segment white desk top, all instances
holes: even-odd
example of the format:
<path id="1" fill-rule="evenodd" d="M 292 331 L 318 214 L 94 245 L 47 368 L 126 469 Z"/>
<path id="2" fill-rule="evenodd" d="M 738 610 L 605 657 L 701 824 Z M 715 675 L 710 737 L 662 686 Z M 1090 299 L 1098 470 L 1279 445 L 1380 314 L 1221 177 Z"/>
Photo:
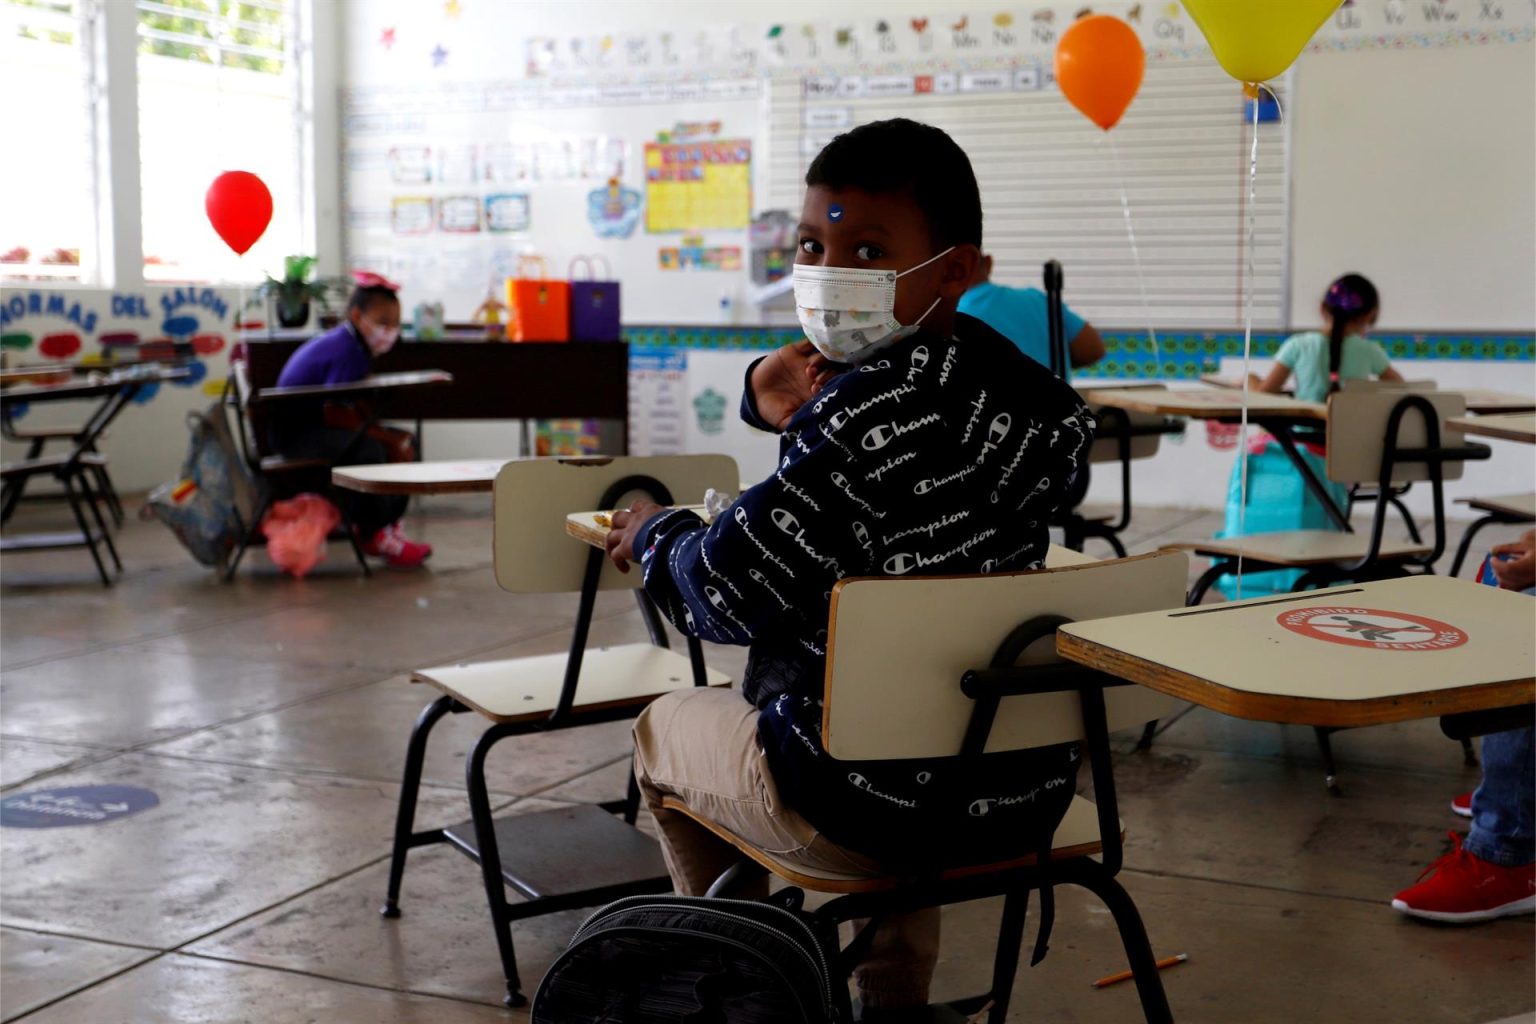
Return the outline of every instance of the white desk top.
<path id="1" fill-rule="evenodd" d="M 365 493 L 400 495 L 460 493 L 490 493 L 497 473 L 508 459 L 446 461 L 372 464 L 334 467 L 331 480 L 338 486 Z"/>
<path id="2" fill-rule="evenodd" d="M 1072 623 L 1059 630 L 1056 647 L 1064 657 L 1236 717 L 1329 726 L 1360 726 L 1531 703 L 1536 699 L 1536 602 L 1529 596 L 1441 576 L 1416 576 L 1286 596 Z"/>
<path id="3" fill-rule="evenodd" d="M 1160 415 L 1181 416 L 1198 419 L 1223 419 L 1241 415 L 1244 395 L 1240 389 L 1210 386 L 1194 390 L 1168 390 L 1153 388 L 1096 389 L 1083 393 L 1085 402 Z M 1251 416 L 1284 417 L 1307 420 L 1327 420 L 1327 408 L 1324 404 L 1299 401 L 1288 396 L 1250 390 L 1247 405 Z"/>
<path id="4" fill-rule="evenodd" d="M 1446 424 L 1448 428 L 1465 433 L 1536 444 L 1536 414 L 1503 414 L 1447 419 Z"/>

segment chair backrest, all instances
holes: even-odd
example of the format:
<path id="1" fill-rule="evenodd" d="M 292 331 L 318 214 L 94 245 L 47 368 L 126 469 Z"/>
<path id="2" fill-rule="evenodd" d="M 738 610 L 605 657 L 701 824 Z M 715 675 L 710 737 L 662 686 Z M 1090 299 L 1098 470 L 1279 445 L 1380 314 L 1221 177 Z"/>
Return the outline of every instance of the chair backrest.
<path id="1" fill-rule="evenodd" d="M 1394 381 L 1366 378 L 1351 378 L 1340 381 L 1341 391 L 1361 391 L 1404 390 L 1420 392 L 1438 390 L 1438 384 L 1435 380 Z"/>
<path id="2" fill-rule="evenodd" d="M 974 703 L 960 691 L 960 679 L 967 670 L 987 667 L 997 648 L 1016 627 L 1037 616 L 1056 615 L 1082 620 L 1183 606 L 1189 563 L 1183 552 L 1165 552 L 1030 572 L 946 577 L 855 578 L 841 581 L 833 591 L 823 726 L 825 747 L 834 758 L 876 760 L 950 756 L 959 753 Z M 1067 742 L 1083 737 L 1080 703 L 1076 693 L 1052 693 L 1003 698 L 985 751 L 998 752 Z M 1139 725 L 1169 713 L 1173 700 L 1139 685 L 1105 689 L 1109 730 Z M 1059 662 L 1050 637 L 1026 650 L 1023 664 Z"/>
<path id="3" fill-rule="evenodd" d="M 1444 430 L 1444 419 L 1465 415 L 1466 397 L 1458 393 L 1396 388 L 1339 391 L 1329 397 L 1327 428 L 1327 476 L 1335 482 L 1350 484 L 1379 482 L 1389 420 L 1395 406 L 1407 396 L 1421 397 L 1433 405 L 1441 424 L 1441 442 L 1443 446 L 1457 444 L 1460 435 Z M 1398 449 L 1426 446 L 1427 434 L 1423 414 L 1410 409 L 1402 418 L 1396 440 Z M 1399 462 L 1394 466 L 1392 482 L 1397 484 L 1430 479 L 1430 468 L 1426 463 Z M 1442 463 L 1443 479 L 1456 479 L 1462 476 L 1464 464 L 1458 460 Z"/>
<path id="4" fill-rule="evenodd" d="M 580 591 L 591 546 L 564 534 L 565 520 L 569 513 L 599 510 L 604 491 L 626 477 L 645 474 L 667 487 L 675 504 L 701 505 L 707 488 L 734 495 L 741 481 L 735 459 L 724 455 L 640 456 L 534 459 L 511 462 L 502 467 L 494 482 L 493 560 L 497 582 L 503 589 L 517 593 L 552 593 Z M 609 562 L 604 567 L 599 586 L 606 589 L 632 589 L 642 584 L 638 567 L 623 575 Z M 641 492 L 632 492 L 609 507 L 623 509 Z"/>
<path id="5" fill-rule="evenodd" d="M 1120 460 L 1120 442 L 1114 431 L 1123 416 L 1132 429 L 1161 426 L 1165 417 L 1154 414 L 1108 407 L 1096 406 L 1091 411 L 1100 425 L 1097 438 L 1090 447 L 1089 463 L 1115 462 Z M 1160 432 L 1130 437 L 1130 458 L 1134 460 L 1148 458 L 1155 455 L 1160 445 L 1161 437 Z M 1167 390 L 1166 386 L 1159 386 L 1148 390 Z"/>
<path id="6" fill-rule="evenodd" d="M 248 363 L 243 359 L 231 359 L 229 364 L 232 393 L 226 392 L 232 396 L 241 453 L 252 467 L 259 465 L 262 455 L 266 454 L 263 435 L 264 423 L 258 421 L 250 405 L 250 397 L 253 391 L 250 381 Z"/>

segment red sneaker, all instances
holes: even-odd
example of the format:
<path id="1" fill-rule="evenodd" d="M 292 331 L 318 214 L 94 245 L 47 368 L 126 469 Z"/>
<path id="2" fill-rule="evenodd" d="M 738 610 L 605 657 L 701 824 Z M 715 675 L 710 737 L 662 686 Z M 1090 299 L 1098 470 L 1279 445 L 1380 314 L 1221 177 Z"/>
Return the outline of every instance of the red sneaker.
<path id="1" fill-rule="evenodd" d="M 1468 792 L 1454 797 L 1450 805 L 1453 813 L 1462 817 L 1471 818 L 1473 814 L 1471 805 L 1472 801 L 1472 792 Z"/>
<path id="2" fill-rule="evenodd" d="M 405 537 L 396 523 L 378 531 L 370 540 L 363 544 L 364 553 L 371 556 L 384 558 L 387 567 L 403 569 L 417 568 L 431 555 L 433 550 L 430 544 L 415 542 Z"/>
<path id="3" fill-rule="evenodd" d="M 1392 902 L 1393 908 L 1410 916 L 1447 923 L 1470 923 L 1536 911 L 1536 864 L 1506 867 L 1485 861 L 1462 849 L 1462 837 L 1452 831 L 1453 849 L 1426 868 L 1415 885 L 1398 893 Z"/>

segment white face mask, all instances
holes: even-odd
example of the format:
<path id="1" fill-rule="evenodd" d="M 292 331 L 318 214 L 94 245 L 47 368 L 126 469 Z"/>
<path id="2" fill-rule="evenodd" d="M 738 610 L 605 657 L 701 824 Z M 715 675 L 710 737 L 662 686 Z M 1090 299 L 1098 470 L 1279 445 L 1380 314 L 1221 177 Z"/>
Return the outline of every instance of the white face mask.
<path id="1" fill-rule="evenodd" d="M 400 329 L 369 324 L 364 330 L 365 341 L 370 351 L 377 355 L 381 355 L 387 352 L 394 346 L 400 335 Z"/>
<path id="2" fill-rule="evenodd" d="M 893 314 L 897 279 L 923 268 L 952 251 L 953 245 L 920 264 L 900 273 L 884 270 L 795 264 L 792 271 L 798 318 L 807 338 L 824 357 L 838 363 L 857 363 L 877 351 L 890 346 L 914 333 L 939 301 L 937 296 L 915 323 L 902 326 Z"/>

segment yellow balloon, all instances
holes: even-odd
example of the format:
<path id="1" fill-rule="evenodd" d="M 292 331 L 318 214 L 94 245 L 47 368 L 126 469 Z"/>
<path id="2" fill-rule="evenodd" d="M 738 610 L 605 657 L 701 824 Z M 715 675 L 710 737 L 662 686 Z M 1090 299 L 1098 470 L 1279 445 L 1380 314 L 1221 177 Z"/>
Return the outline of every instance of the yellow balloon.
<path id="1" fill-rule="evenodd" d="M 1185 7 L 1210 44 L 1217 60 L 1231 76 L 1243 82 L 1263 82 L 1279 76 L 1291 65 L 1317 30 L 1340 4 L 1341 0 L 1183 0 Z"/>

